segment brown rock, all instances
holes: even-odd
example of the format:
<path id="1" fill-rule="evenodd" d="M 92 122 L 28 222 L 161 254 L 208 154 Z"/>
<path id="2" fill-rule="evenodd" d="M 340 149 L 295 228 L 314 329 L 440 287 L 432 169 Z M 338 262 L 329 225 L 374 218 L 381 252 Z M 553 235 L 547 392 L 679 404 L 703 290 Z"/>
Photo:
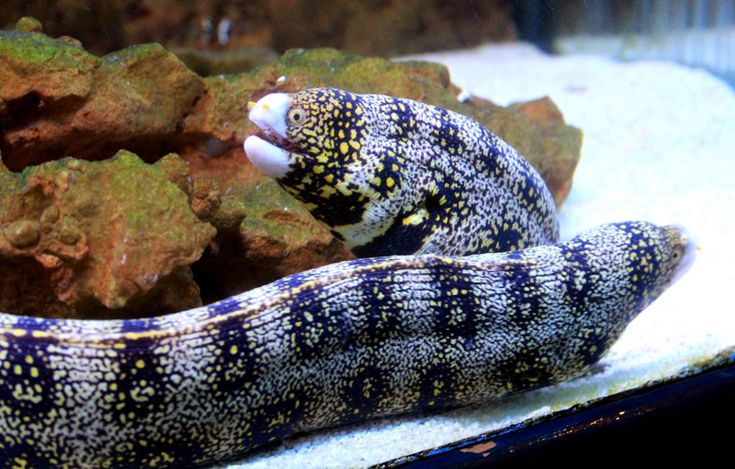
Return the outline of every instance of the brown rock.
<path id="1" fill-rule="evenodd" d="M 18 17 L 28 15 L 38 18 L 51 36 L 69 35 L 80 39 L 89 50 L 101 55 L 136 43 L 157 42 L 169 47 L 185 47 L 203 50 L 214 50 L 260 47 L 282 51 L 294 47 L 335 47 L 349 52 L 373 55 L 394 55 L 431 50 L 467 47 L 491 40 L 511 40 L 516 37 L 514 24 L 511 18 L 512 4 L 510 0 L 451 2 L 440 0 L 391 0 L 373 1 L 335 0 L 252 0 L 245 2 L 234 2 L 230 0 L 202 0 L 191 2 L 110 0 L 103 2 L 81 2 L 77 0 L 59 0 L 52 2 L 36 0 L 5 0 L 3 7 L 5 25 L 0 22 L 0 27 L 11 28 Z M 26 20 L 20 27 L 25 29 L 38 27 Z"/>
<path id="2" fill-rule="evenodd" d="M 38 222 L 30 220 L 17 220 L 9 224 L 3 229 L 3 234 L 9 243 L 16 249 L 21 249 L 30 247 L 36 244 L 40 238 L 40 225 Z"/>
<path id="3" fill-rule="evenodd" d="M 19 176 L 3 170 L 0 177 L 0 270 L 7 280 L 0 292 L 0 311 L 81 317 L 139 316 L 173 311 L 201 305 L 199 293 L 188 266 L 197 260 L 215 233 L 214 228 L 198 220 L 189 207 L 187 194 L 166 179 L 166 173 L 157 166 L 147 165 L 132 153 L 120 152 L 113 158 L 99 163 L 68 159 L 28 168 Z"/>
<path id="4" fill-rule="evenodd" d="M 25 16 L 20 18 L 16 24 L 15 30 L 25 32 L 34 32 L 43 33 L 43 27 L 40 21 L 35 18 Z"/>
<path id="5" fill-rule="evenodd" d="M 277 59 L 278 55 L 272 49 L 261 47 L 245 47 L 237 49 L 217 51 L 205 50 L 200 50 L 192 48 L 176 48 L 171 51 L 192 70 L 201 76 L 238 73 L 250 71 L 257 66 L 265 64 Z"/>
<path id="6" fill-rule="evenodd" d="M 69 155 L 89 159 L 102 159 L 110 157 L 123 147 L 139 152 L 143 157 L 153 161 L 159 158 L 167 143 L 163 139 L 176 133 L 177 126 L 204 90 L 204 84 L 198 76 L 189 70 L 172 54 L 155 44 L 132 47 L 98 59 L 75 46 L 34 33 L 0 32 L 0 97 L 8 107 L 0 137 L 5 165 L 12 170 L 18 171 L 29 165 L 42 163 Z"/>
<path id="7" fill-rule="evenodd" d="M 15 32 L 0 31 L 0 99 L 5 102 L 6 114 L 14 112 L 23 114 L 26 124 L 32 127 L 37 109 L 52 103 L 64 101 L 78 103 L 80 98 L 85 98 L 91 91 L 94 78 L 93 73 L 100 64 L 100 60 L 82 49 L 37 33 Z M 44 108 L 44 113 L 48 112 L 50 108 Z"/>

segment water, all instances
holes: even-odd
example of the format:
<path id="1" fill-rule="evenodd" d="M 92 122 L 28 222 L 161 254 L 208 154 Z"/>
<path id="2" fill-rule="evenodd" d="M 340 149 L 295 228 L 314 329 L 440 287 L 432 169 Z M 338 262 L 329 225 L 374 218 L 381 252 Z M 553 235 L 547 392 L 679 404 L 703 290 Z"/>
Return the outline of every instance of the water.
<path id="1" fill-rule="evenodd" d="M 475 95 L 503 105 L 550 95 L 569 123 L 584 130 L 584 142 L 572 189 L 560 213 L 563 239 L 600 223 L 634 218 L 684 225 L 699 242 L 698 258 L 692 270 L 633 323 L 604 360 L 604 373 L 514 397 L 506 401 L 427 416 L 404 417 L 307 435 L 245 460 L 241 467 L 324 467 L 326 460 L 336 466 L 365 466 L 470 437 L 621 391 L 675 377 L 735 346 L 735 317 L 729 292 L 735 280 L 732 241 L 735 229 L 734 159 L 735 135 L 735 1 L 664 0 L 499 1 L 447 2 L 372 2 L 299 1 L 243 2 L 214 0 L 194 3 L 146 2 L 10 2 L 0 15 L 2 29 L 11 29 L 21 15 L 37 16 L 50 36 L 68 35 L 80 39 L 86 49 L 100 55 L 140 42 L 156 41 L 178 51 L 190 67 L 212 75 L 242 71 L 267 62 L 287 48 L 329 46 L 360 54 L 436 61 L 448 67 L 459 101 Z M 205 139 L 206 157 L 195 162 L 204 172 L 213 171 L 221 155 L 243 156 L 229 146 L 238 123 L 224 118 L 225 133 Z M 178 142 L 176 130 L 161 141 L 143 142 L 150 160 L 156 152 L 183 151 L 188 142 Z M 14 103 L 6 109 L 0 100 L 0 146 L 8 156 L 6 133 Z M 263 87 L 288 86 L 288 77 L 284 76 Z M 15 103 L 33 102 L 40 107 L 36 97 Z M 223 83 L 234 78 L 225 74 L 219 78 Z M 201 198 L 220 197 L 212 191 Z"/>

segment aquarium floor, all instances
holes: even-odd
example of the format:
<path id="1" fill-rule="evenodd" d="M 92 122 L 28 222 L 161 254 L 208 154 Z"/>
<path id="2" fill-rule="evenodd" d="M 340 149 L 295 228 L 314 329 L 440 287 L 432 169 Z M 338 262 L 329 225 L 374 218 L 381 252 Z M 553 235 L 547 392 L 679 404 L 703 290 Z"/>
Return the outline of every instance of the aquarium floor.
<path id="1" fill-rule="evenodd" d="M 700 248 L 693 269 L 634 321 L 602 362 L 602 371 L 588 377 L 494 402 L 433 415 L 386 419 L 356 426 L 306 435 L 259 453 L 231 467 L 355 467 L 371 465 L 466 438 L 680 374 L 692 366 L 705 364 L 720 352 L 735 345 L 735 256 L 732 251 L 735 237 L 735 94 L 727 85 L 703 71 L 661 62 L 622 63 L 597 56 L 549 57 L 524 44 L 487 45 L 476 49 L 411 57 L 442 62 L 450 68 L 453 82 L 467 91 L 503 105 L 548 95 L 556 102 L 568 122 L 584 130 L 584 146 L 572 190 L 560 214 L 563 238 L 568 238 L 583 229 L 607 222 L 635 219 L 684 225 L 697 240 Z"/>

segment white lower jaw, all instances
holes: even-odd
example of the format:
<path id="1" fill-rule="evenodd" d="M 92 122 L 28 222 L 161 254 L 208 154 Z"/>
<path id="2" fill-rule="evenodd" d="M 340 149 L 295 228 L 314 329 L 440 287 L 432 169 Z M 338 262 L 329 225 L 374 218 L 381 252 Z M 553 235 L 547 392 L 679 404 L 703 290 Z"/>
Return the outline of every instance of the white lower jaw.
<path id="1" fill-rule="evenodd" d="M 288 151 L 278 147 L 263 139 L 254 135 L 247 138 L 244 143 L 243 147 L 250 161 L 260 170 L 268 176 L 277 179 L 282 178 L 288 171 L 290 164 L 289 155 Z"/>

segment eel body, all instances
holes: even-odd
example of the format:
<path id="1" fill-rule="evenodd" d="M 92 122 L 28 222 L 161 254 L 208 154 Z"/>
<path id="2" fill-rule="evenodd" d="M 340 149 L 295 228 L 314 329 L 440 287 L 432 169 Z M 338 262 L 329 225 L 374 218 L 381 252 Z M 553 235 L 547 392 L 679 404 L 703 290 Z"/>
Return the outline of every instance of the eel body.
<path id="1" fill-rule="evenodd" d="M 671 282 L 686 246 L 679 230 L 640 222 L 606 225 L 564 243 L 510 252 L 460 257 L 410 256 L 358 259 L 297 274 L 209 306 L 167 316 L 142 320 L 96 321 L 41 319 L 0 314 L 0 460 L 16 467 L 190 467 L 229 459 L 298 432 L 389 415 L 467 404 L 549 384 L 586 372 L 619 336 L 630 320 Z"/>
<path id="2" fill-rule="evenodd" d="M 324 89 L 265 96 L 252 108 L 251 117 L 265 132 L 244 142 L 249 158 L 302 202 L 358 254 L 376 256 L 317 268 L 201 308 L 151 319 L 100 321 L 44 319 L 0 313 L 0 467 L 193 467 L 234 459 L 256 448 L 300 432 L 379 417 L 462 405 L 554 383 L 584 373 L 605 353 L 635 315 L 660 294 L 682 270 L 682 260 L 691 250 L 681 229 L 636 222 L 605 225 L 560 244 L 553 202 L 541 178 L 515 151 L 475 122 L 451 112 L 405 100 Z"/>
<path id="3" fill-rule="evenodd" d="M 245 142 L 245 149 L 251 161 L 300 201 L 359 257 L 400 254 L 421 254 L 462 255 L 487 252 L 500 252 L 556 242 L 558 238 L 558 224 L 553 198 L 539 174 L 518 152 L 497 136 L 469 117 L 431 105 L 382 95 L 361 95 L 328 88 L 316 88 L 293 94 L 275 93 L 262 97 L 250 112 L 250 117 L 263 131 L 262 136 L 251 136 Z"/>

